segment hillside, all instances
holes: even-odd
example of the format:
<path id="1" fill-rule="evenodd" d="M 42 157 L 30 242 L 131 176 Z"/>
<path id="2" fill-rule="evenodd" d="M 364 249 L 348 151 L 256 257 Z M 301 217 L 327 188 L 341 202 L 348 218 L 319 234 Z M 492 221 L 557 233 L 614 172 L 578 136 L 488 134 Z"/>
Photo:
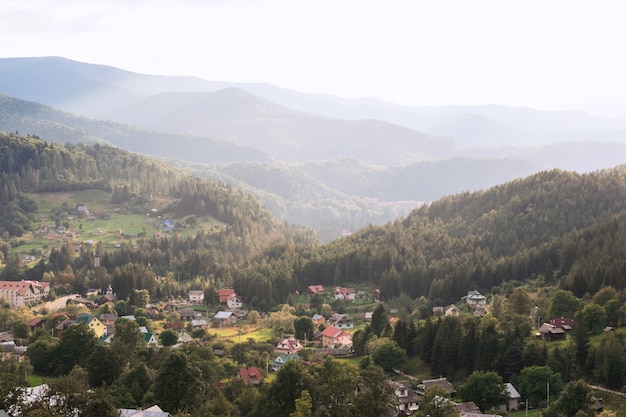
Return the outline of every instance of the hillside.
<path id="1" fill-rule="evenodd" d="M 613 169 L 584 175 L 557 170 L 542 172 L 483 191 L 459 194 L 441 199 L 414 211 L 405 219 L 382 227 L 372 226 L 352 235 L 323 246 L 299 259 L 293 274 L 298 277 L 297 290 L 315 284 L 328 285 L 365 283 L 379 287 L 386 300 L 405 293 L 412 298 L 423 296 L 445 303 L 455 302 L 470 288 L 488 291 L 507 282 L 536 280 L 574 290 L 577 296 L 597 291 L 602 285 L 612 285 L 618 289 L 626 288 L 623 278 L 624 258 L 623 232 L 626 227 L 626 166 Z M 246 288 L 245 275 L 239 285 Z M 294 257 L 288 249 L 285 258 Z"/>
<path id="2" fill-rule="evenodd" d="M 229 88 L 220 91 L 204 93 L 170 93 L 152 96 L 108 116 L 112 119 L 151 129 L 175 132 L 192 132 L 196 134 L 222 137 L 238 143 L 256 147 L 274 155 L 276 159 L 290 162 L 351 156 L 374 164 L 397 164 L 428 159 L 439 159 L 448 157 L 454 149 L 454 143 L 451 139 L 438 138 L 388 123 L 374 120 L 349 121 L 294 111 L 236 88 Z"/>
<path id="3" fill-rule="evenodd" d="M 316 229 L 325 242 L 372 224 L 384 224 L 405 215 L 419 204 L 462 192 L 481 190 L 538 172 L 555 168 L 583 173 L 616 166 L 626 159 L 625 123 L 621 120 L 574 112 L 545 112 L 523 108 L 496 106 L 455 106 L 411 108 L 373 99 L 347 100 L 327 95 L 304 94 L 266 84 L 214 82 L 191 77 L 168 77 L 138 74 L 107 66 L 86 64 L 56 57 L 0 59 L 0 91 L 19 97 L 0 96 L 0 130 L 38 136 L 57 143 L 105 143 L 135 152 L 162 157 L 202 177 L 218 178 L 257 195 L 277 218 Z M 22 99 L 32 100 L 99 119 L 88 119 Z M 285 190 L 276 194 L 276 183 L 284 184 Z M 260 164 L 274 165 L 260 170 Z M 297 194 L 288 192 L 303 186 Z M 104 121 L 105 117 L 119 122 Z"/>
<path id="4" fill-rule="evenodd" d="M 13 134 L 0 134 L 0 189 L 2 193 L 0 212 L 0 232 L 3 236 L 3 246 L 12 241 L 15 250 L 19 252 L 20 238 L 37 230 L 51 232 L 47 228 L 63 225 L 66 230 L 83 228 L 83 219 L 75 213 L 78 205 L 89 206 L 93 201 L 68 200 L 75 191 L 96 190 L 108 196 L 108 204 L 97 203 L 101 211 L 86 221 L 95 221 L 115 213 L 124 212 L 138 214 L 144 229 L 139 237 L 151 239 L 153 233 L 145 230 L 147 222 L 142 221 L 148 213 L 171 219 L 171 224 L 192 225 L 187 234 L 197 233 L 200 240 L 195 244 L 213 248 L 214 257 L 238 264 L 256 253 L 262 248 L 275 242 L 296 241 L 307 242 L 314 238 L 308 232 L 288 227 L 277 221 L 257 199 L 225 184 L 193 177 L 162 162 L 108 146 L 100 145 L 67 144 L 63 147 L 34 138 L 21 137 Z M 54 205 L 47 204 L 49 212 L 40 212 L 35 199 L 51 199 L 55 193 L 63 197 Z M 152 262 L 166 273 L 174 266 L 171 261 Z M 56 235 L 57 241 L 63 246 L 62 236 Z M 50 243 L 41 242 L 42 247 L 49 247 Z"/>
<path id="5" fill-rule="evenodd" d="M 139 128 L 120 123 L 85 118 L 33 102 L 18 99 L 0 94 L 0 130 L 6 132 L 16 132 L 41 137 L 60 144 L 71 143 L 94 143 L 109 144 L 130 151 L 156 156 L 178 158 L 198 162 L 222 162 L 247 160 L 252 161 L 270 161 L 269 155 L 252 147 L 240 145 L 214 137 L 185 134 L 174 134 Z"/>

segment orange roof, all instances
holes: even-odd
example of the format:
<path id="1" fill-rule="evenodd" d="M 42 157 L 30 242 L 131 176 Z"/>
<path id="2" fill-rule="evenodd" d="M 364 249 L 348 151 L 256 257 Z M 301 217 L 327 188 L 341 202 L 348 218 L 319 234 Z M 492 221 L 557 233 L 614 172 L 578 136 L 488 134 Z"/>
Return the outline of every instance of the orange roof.
<path id="1" fill-rule="evenodd" d="M 336 327 L 332 326 L 327 326 L 322 333 L 322 336 L 330 337 L 335 338 L 339 336 L 342 332 L 342 330 Z"/>

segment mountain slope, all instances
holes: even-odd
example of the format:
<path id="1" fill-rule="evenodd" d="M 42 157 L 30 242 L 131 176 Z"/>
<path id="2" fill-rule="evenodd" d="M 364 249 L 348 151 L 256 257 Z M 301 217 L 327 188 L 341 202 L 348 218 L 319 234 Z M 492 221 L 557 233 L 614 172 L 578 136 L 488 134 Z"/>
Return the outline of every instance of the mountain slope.
<path id="1" fill-rule="evenodd" d="M 497 144 L 504 146 L 524 146 L 557 142 L 562 133 L 615 131 L 626 129 L 626 118 L 601 117 L 580 112 L 562 111 L 547 112 L 524 108 L 493 105 L 473 106 L 408 107 L 373 99 L 345 99 L 327 94 L 306 94 L 263 83 L 215 82 L 192 77 L 172 77 L 138 74 L 102 65 L 87 64 L 57 57 L 41 57 L 37 58 L 10 58 L 0 59 L 0 92 L 24 99 L 35 101 L 75 113 L 99 118 L 152 95 L 170 92 L 203 92 L 214 91 L 228 87 L 238 87 L 250 93 L 297 111 L 334 118 L 352 120 L 375 119 L 437 136 L 452 134 L 457 143 L 466 146 Z M 613 135 L 612 141 L 626 143 L 626 134 Z M 463 118 L 470 123 L 471 129 L 461 128 Z M 451 131 L 449 125 L 455 125 L 460 127 Z M 507 130 L 513 134 L 502 135 Z"/>
<path id="2" fill-rule="evenodd" d="M 70 190 L 97 190 L 110 194 L 110 205 L 119 210 L 137 211 L 144 214 L 160 203 L 159 214 L 172 217 L 178 221 L 189 216 L 196 216 L 201 219 L 209 218 L 221 225 L 220 233 L 212 233 L 211 245 L 218 245 L 225 256 L 228 251 L 228 258 L 242 260 L 264 246 L 276 241 L 305 238 L 308 233 L 292 230 L 279 221 L 253 196 L 216 181 L 195 178 L 163 162 L 108 146 L 75 144 L 60 146 L 37 139 L 8 134 L 0 133 L 0 189 L 2 193 L 0 215 L 0 235 L 8 234 L 16 237 L 33 228 L 33 219 L 29 217 L 35 210 L 34 204 L 26 195 L 41 193 L 66 193 Z M 19 222 L 20 228 L 13 227 Z"/>
<path id="3" fill-rule="evenodd" d="M 249 146 L 239 145 L 213 137 L 166 133 L 133 127 L 128 125 L 106 121 L 93 120 L 60 111 L 37 103 L 21 100 L 0 94 L 0 131 L 17 132 L 41 137 L 59 143 L 107 143 L 130 151 L 159 156 L 177 158 L 200 162 L 222 162 L 248 160 L 255 161 L 266 161 L 270 159 L 267 154 Z"/>
<path id="4" fill-rule="evenodd" d="M 236 88 L 230 88 L 210 93 L 169 93 L 150 97 L 109 115 L 113 119 L 148 128 L 178 132 L 193 132 L 197 134 L 217 136 L 262 149 L 285 161 L 298 161 L 352 156 L 371 163 L 386 164 L 395 164 L 427 159 L 439 159 L 448 157 L 454 149 L 454 142 L 449 139 L 437 138 L 402 127 L 375 120 L 347 121 L 298 112 L 286 108 Z"/>
<path id="5" fill-rule="evenodd" d="M 619 290 L 626 288 L 623 272 L 626 267 L 626 250 L 621 233 L 626 229 L 626 164 L 614 169 L 582 175 L 558 170 L 546 171 L 478 192 L 449 196 L 413 211 L 406 219 L 383 226 L 371 226 L 352 235 L 323 246 L 313 253 L 303 251 L 296 271 L 301 288 L 314 284 L 331 285 L 362 284 L 378 286 L 387 299 L 404 293 L 415 299 L 423 295 L 438 303 L 455 302 L 471 288 L 486 291 L 514 280 L 539 282 L 571 288 L 581 297 L 587 290 L 592 294 L 603 285 L 612 285 Z"/>

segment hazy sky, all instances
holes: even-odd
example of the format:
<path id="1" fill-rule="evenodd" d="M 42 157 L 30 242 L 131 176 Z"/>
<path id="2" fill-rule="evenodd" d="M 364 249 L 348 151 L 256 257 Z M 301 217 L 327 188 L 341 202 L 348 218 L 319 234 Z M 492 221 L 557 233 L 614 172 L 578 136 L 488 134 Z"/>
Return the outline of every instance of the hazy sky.
<path id="1" fill-rule="evenodd" d="M 192 75 L 216 81 L 265 82 L 305 92 L 328 93 L 350 98 L 375 97 L 407 105 L 486 104 L 522 105 L 542 109 L 582 109 L 606 114 L 612 112 L 611 105 L 626 108 L 626 55 L 624 51 L 626 4 L 623 0 L 584 1 L 572 0 L 513 1 L 497 0 L 377 0 L 314 0 L 1 0 L 0 5 L 0 57 L 35 56 L 61 56 L 80 61 L 109 65 L 136 72 L 164 75 Z"/>

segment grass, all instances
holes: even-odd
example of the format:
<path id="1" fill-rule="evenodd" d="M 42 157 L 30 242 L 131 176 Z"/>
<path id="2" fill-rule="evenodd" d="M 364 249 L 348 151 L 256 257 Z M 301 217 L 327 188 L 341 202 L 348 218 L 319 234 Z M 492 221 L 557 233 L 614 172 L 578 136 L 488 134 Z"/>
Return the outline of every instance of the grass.
<path id="1" fill-rule="evenodd" d="M 31 374 L 28 378 L 28 385 L 31 387 L 37 386 L 42 384 L 46 382 L 46 377 L 39 375 L 35 374 Z"/>
<path id="2" fill-rule="evenodd" d="M 38 210 L 35 214 L 36 222 L 32 225 L 35 229 L 39 226 L 54 225 L 53 213 L 62 208 L 67 211 L 73 210 L 77 205 L 86 205 L 92 214 L 98 209 L 110 216 L 106 219 L 98 218 L 92 221 L 70 216 L 62 222 L 69 224 L 69 229 L 78 233 L 77 241 L 85 241 L 102 242 L 107 250 L 115 250 L 121 243 L 134 244 L 137 237 L 150 237 L 153 233 L 159 231 L 147 222 L 146 211 L 130 213 L 127 209 L 110 204 L 111 194 L 100 190 L 84 190 L 84 191 L 49 193 L 32 193 L 26 195 L 37 203 Z M 44 239 L 43 235 L 35 231 L 26 233 L 17 240 L 18 244 L 14 250 L 22 256 L 48 254 L 51 249 L 62 245 L 62 239 L 49 240 Z M 207 217 L 199 220 L 195 228 L 186 228 L 181 232 L 194 233 L 201 228 L 211 231 L 216 223 L 213 219 Z M 184 224 L 184 220 L 178 223 Z"/>
<path id="3" fill-rule="evenodd" d="M 221 338 L 227 339 L 237 343 L 247 341 L 248 339 L 252 339 L 256 341 L 266 341 L 272 338 L 273 334 L 271 328 L 247 327 L 229 327 L 227 328 L 219 328 L 211 329 L 207 332 L 213 334 Z"/>
<path id="4" fill-rule="evenodd" d="M 524 417 L 529 416 L 527 417 L 532 417 L 540 415 L 541 411 L 542 410 L 536 409 L 529 409 L 528 412 L 525 410 L 521 410 L 513 412 L 510 412 L 506 415 L 509 417 Z"/>

